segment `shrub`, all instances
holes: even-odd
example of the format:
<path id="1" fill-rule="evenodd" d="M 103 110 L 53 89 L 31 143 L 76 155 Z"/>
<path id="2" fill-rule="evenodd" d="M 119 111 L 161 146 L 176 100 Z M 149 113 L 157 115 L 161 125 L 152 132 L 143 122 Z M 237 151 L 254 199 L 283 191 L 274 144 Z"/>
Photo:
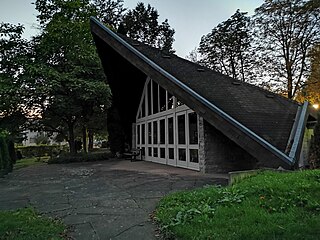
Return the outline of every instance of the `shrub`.
<path id="1" fill-rule="evenodd" d="M 20 146 L 16 147 L 16 150 L 21 152 L 22 156 L 23 156 L 28 158 L 33 157 L 52 156 L 57 155 L 62 152 L 64 152 L 68 151 L 68 146 L 66 145 L 37 145 L 35 146 Z"/>
<path id="2" fill-rule="evenodd" d="M 8 143 L 8 149 L 10 157 L 11 160 L 13 164 L 15 164 L 17 159 L 15 148 L 14 143 L 12 140 L 9 140 Z"/>
<path id="3" fill-rule="evenodd" d="M 111 154 L 110 152 L 91 152 L 87 153 L 82 153 L 72 154 L 68 153 L 62 154 L 56 157 L 51 158 L 48 162 L 49 164 L 58 163 L 65 163 L 80 162 L 84 162 L 99 161 L 106 160 L 110 158 Z"/>

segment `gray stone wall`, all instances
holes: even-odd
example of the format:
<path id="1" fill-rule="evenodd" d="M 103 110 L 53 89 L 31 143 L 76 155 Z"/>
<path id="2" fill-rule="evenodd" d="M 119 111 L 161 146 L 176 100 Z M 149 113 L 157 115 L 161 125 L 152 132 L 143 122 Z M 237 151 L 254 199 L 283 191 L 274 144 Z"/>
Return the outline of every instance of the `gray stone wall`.
<path id="1" fill-rule="evenodd" d="M 201 130 L 199 133 L 200 135 L 200 161 L 203 157 L 204 163 L 203 171 L 209 173 L 224 173 L 232 171 L 255 169 L 257 166 L 257 160 L 228 138 L 215 128 L 206 121 L 202 120 L 203 135 L 202 144 L 201 141 Z M 203 145 L 203 149 L 201 149 L 201 144 Z"/>
<path id="2" fill-rule="evenodd" d="M 205 142 L 204 125 L 204 120 L 203 118 L 199 116 L 199 130 L 198 128 L 199 134 L 199 168 L 200 172 L 205 173 Z"/>

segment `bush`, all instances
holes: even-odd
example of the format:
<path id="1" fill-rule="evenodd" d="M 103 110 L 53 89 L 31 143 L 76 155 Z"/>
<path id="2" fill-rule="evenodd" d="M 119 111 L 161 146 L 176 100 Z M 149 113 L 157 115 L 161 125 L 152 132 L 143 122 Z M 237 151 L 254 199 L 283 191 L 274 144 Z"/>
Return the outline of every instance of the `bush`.
<path id="1" fill-rule="evenodd" d="M 58 155 L 59 153 L 68 151 L 68 146 L 66 145 L 37 145 L 35 146 L 20 146 L 16 147 L 16 150 L 21 152 L 22 156 L 25 157 L 29 158 L 33 157 L 52 156 Z"/>
<path id="2" fill-rule="evenodd" d="M 12 171 L 13 167 L 13 163 L 10 157 L 7 141 L 7 137 L 6 134 L 2 133 L 0 135 L 0 169 L 2 173 L 1 175 L 7 174 L 7 173 Z"/>
<path id="3" fill-rule="evenodd" d="M 88 153 L 81 153 L 73 154 L 67 153 L 60 155 L 56 157 L 51 158 L 48 162 L 49 164 L 60 163 L 65 163 L 80 162 L 84 162 L 99 161 L 106 160 L 110 158 L 111 154 L 110 152 L 92 152 Z"/>

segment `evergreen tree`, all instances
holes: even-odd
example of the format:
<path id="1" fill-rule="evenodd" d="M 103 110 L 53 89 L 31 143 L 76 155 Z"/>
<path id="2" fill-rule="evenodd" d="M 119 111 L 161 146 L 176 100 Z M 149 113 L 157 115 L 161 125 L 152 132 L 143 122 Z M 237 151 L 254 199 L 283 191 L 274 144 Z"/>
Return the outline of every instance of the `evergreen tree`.
<path id="1" fill-rule="evenodd" d="M 175 31 L 170 26 L 167 19 L 159 25 L 158 19 L 159 15 L 157 10 L 150 6 L 150 3 L 146 6 L 140 2 L 133 10 L 129 10 L 125 15 L 123 19 L 123 25 L 128 36 L 133 39 L 137 40 L 152 46 L 157 47 L 166 51 L 173 52 L 173 48 L 174 36 Z"/>

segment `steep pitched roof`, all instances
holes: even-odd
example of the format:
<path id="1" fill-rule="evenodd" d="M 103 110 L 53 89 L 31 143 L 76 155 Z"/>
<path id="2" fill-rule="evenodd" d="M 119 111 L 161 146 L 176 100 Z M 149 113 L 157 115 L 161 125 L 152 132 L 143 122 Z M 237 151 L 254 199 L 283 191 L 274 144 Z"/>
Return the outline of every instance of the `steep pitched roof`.
<path id="1" fill-rule="evenodd" d="M 295 153 L 289 157 L 286 153 L 286 147 L 294 145 L 289 140 L 294 140 L 296 126 L 298 122 L 305 126 L 306 118 L 306 111 L 301 111 L 301 106 L 297 103 L 252 85 L 241 82 L 224 75 L 203 67 L 172 54 L 165 54 L 157 49 L 116 34 L 101 24 L 96 19 L 91 18 L 91 27 L 94 38 L 100 40 L 118 54 L 181 100 L 229 138 L 259 160 L 268 161 L 276 160 L 281 165 L 286 166 L 294 164 Z M 101 57 L 102 46 L 97 46 Z M 297 139 L 295 144 L 301 144 L 301 139 Z M 300 136 L 303 129 L 300 129 Z"/>

